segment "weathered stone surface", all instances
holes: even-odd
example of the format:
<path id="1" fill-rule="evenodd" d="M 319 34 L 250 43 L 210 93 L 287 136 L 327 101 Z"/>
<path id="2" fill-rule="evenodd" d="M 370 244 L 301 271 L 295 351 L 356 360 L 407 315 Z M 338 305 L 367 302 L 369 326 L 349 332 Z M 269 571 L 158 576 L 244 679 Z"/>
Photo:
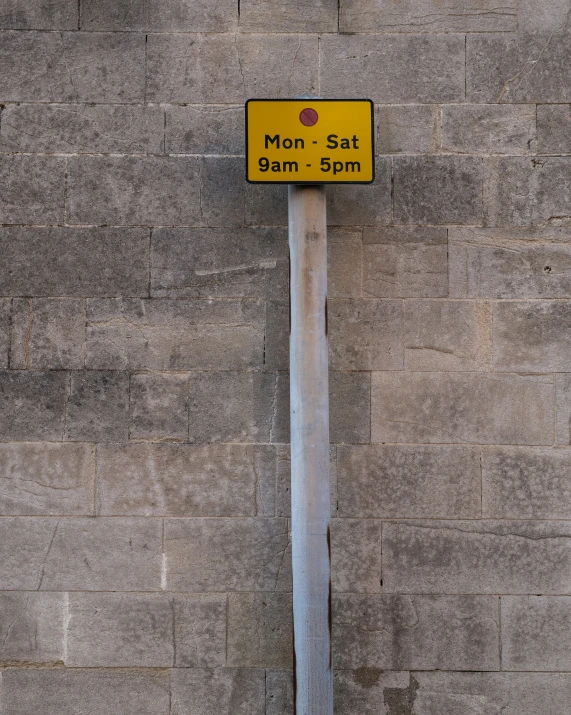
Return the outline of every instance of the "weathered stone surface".
<path id="1" fill-rule="evenodd" d="M 252 300 L 236 301 L 178 300 L 93 300 L 88 303 L 87 347 L 87 367 L 94 369 L 223 370 L 243 370 L 262 366 L 264 316 L 263 305 Z"/>
<path id="2" fill-rule="evenodd" d="M 395 446 L 365 445 L 361 446 L 339 446 L 337 453 L 337 489 L 338 517 L 384 518 L 479 518 L 481 506 L 480 467 L 479 450 L 461 446 Z"/>
<path id="3" fill-rule="evenodd" d="M 10 338 L 11 310 L 11 300 L 7 298 L 3 299 L 0 299 L 0 369 L 4 369 L 8 367 L 8 363 L 10 348 L 11 336 Z"/>
<path id="4" fill-rule="evenodd" d="M 244 136 L 244 108 L 240 106 L 214 105 L 196 106 L 167 106 L 166 111 L 166 124 L 165 129 L 167 154 L 208 154 L 229 155 L 244 154 L 245 149 Z"/>
<path id="5" fill-rule="evenodd" d="M 473 228 L 451 229 L 449 246 L 450 264 L 450 293 L 452 297 L 467 298 L 571 298 L 571 230 L 567 228 L 552 227 L 548 228 L 507 228 L 481 229 Z"/>
<path id="6" fill-rule="evenodd" d="M 82 0 L 81 9 L 81 30 L 90 30 L 181 32 L 228 32 L 236 29 L 238 12 L 235 3 L 230 0 L 147 0 L 133 3 L 129 0 Z"/>
<path id="7" fill-rule="evenodd" d="M 129 405 L 129 376 L 126 372 L 104 371 L 78 371 L 71 374 L 70 392 L 66 408 L 65 439 L 72 441 L 119 441 L 128 439 Z"/>
<path id="8" fill-rule="evenodd" d="M 418 686 L 414 703 L 414 712 L 420 715 L 458 715 L 458 713 L 476 713 L 484 715 L 494 715 L 500 712 L 504 715 L 535 715 L 540 712 L 549 715 L 558 715 L 564 712 L 571 696 L 571 677 L 567 674 L 527 673 L 444 673 L 416 672 L 413 676 Z"/>
<path id="9" fill-rule="evenodd" d="M 192 668 L 211 667 L 224 667 L 226 659 L 227 594 L 197 594 L 192 596 L 178 595 L 174 597 L 174 619 L 175 647 L 174 654 L 176 667 Z"/>
<path id="10" fill-rule="evenodd" d="M 14 664 L 20 662 L 39 664 L 62 662 L 64 653 L 64 595 L 60 594 L 12 593 L 0 593 L 0 635 L 2 642 L 0 649 L 0 662 Z"/>
<path id="11" fill-rule="evenodd" d="M 571 98 L 571 87 L 567 81 L 571 59 L 571 34 L 566 30 L 552 34 L 548 32 L 508 34 L 479 34 L 468 36 L 466 49 L 467 55 L 466 60 L 467 76 L 466 80 L 467 98 L 470 102 L 499 103 L 569 102 Z"/>
<path id="12" fill-rule="evenodd" d="M 227 665 L 235 667 L 247 667 L 292 668 L 293 641 L 292 598 L 291 593 L 236 593 L 229 595 L 228 610 L 228 626 Z"/>
<path id="13" fill-rule="evenodd" d="M 43 0 L 0 0 L 0 29 L 24 30 L 28 29 L 43 30 L 73 30 L 78 28 L 78 6 L 75 0 L 63 0 L 56 2 L 47 2 Z"/>
<path id="14" fill-rule="evenodd" d="M 536 105 L 520 105 L 511 106 L 489 105 L 447 105 L 442 108 L 442 151 L 466 154 L 497 154 L 522 155 L 535 153 L 536 145 Z"/>
<path id="15" fill-rule="evenodd" d="M 571 346 L 571 301 L 513 301 L 496 303 L 494 307 L 493 319 L 494 371 L 549 372 L 564 371 L 569 368 L 569 350 Z"/>
<path id="16" fill-rule="evenodd" d="M 485 187 L 485 197 L 488 226 L 567 226 L 571 225 L 571 197 L 566 184 L 571 168 L 571 157 L 543 157 L 537 158 L 517 157 L 491 158 L 487 166 L 488 171 Z"/>
<path id="17" fill-rule="evenodd" d="M 63 33 L 29 32 L 4 32 L 2 38 L 2 45 L 0 49 L 0 101 L 31 102 L 121 102 L 125 103 L 143 101 L 145 82 L 145 35 L 136 34 L 67 32 Z"/>
<path id="18" fill-rule="evenodd" d="M 266 370 L 289 370 L 289 335 L 290 307 L 288 302 L 267 301 L 266 308 L 265 341 L 264 366 Z"/>
<path id="19" fill-rule="evenodd" d="M 291 557 L 286 519 L 221 519 L 202 519 L 165 520 L 166 586 L 167 590 L 200 592 L 215 591 L 281 591 L 291 589 Z"/>
<path id="20" fill-rule="evenodd" d="M 77 299 L 29 299 L 13 299 L 11 352 L 10 359 L 10 367 L 17 369 L 81 369 L 84 365 L 86 309 L 85 301 Z"/>
<path id="21" fill-rule="evenodd" d="M 327 240 L 328 264 L 328 298 L 361 298 L 362 260 L 362 232 L 357 230 L 334 229 L 328 231 Z"/>
<path id="22" fill-rule="evenodd" d="M 108 516 L 124 515 L 159 516 L 254 516 L 256 507 L 256 447 L 241 445 L 209 445 L 201 446 L 187 445 L 132 444 L 128 445 L 107 445 L 98 447 L 98 513 Z"/>
<path id="23" fill-rule="evenodd" d="M 479 371 L 489 370 L 491 358 L 492 307 L 489 303 L 470 301 L 410 300 L 405 302 L 405 314 L 404 362 L 406 370 Z"/>
<path id="24" fill-rule="evenodd" d="M 57 521 L 53 519 L 44 518 L 40 519 L 20 517 L 8 518 L 0 518 L 0 589 L 12 591 L 17 590 L 37 590 L 41 580 L 43 565 Z"/>
<path id="25" fill-rule="evenodd" d="M 37 590 L 53 591 L 68 590 L 98 591 L 143 590 L 148 591 L 159 590 L 161 578 L 161 521 L 151 519 L 88 518 L 84 519 L 49 519 L 48 534 L 43 538 L 37 558 L 35 576 Z M 11 531 L 9 543 L 18 537 L 18 531 Z M 15 528 L 20 528 L 21 521 L 14 522 Z"/>
<path id="26" fill-rule="evenodd" d="M 385 32 L 389 33 L 448 32 L 496 32 L 515 31 L 517 27 L 517 1 L 510 0 L 500 8 L 491 0 L 463 0 L 459 3 L 447 2 L 443 3 L 436 0 L 405 0 L 405 2 L 393 3 L 388 0 L 367 0 L 363 3 L 355 0 L 341 0 L 340 9 L 340 31 L 350 33 L 372 33 Z"/>
<path id="27" fill-rule="evenodd" d="M 0 444 L 0 515 L 92 515 L 94 511 L 95 449 L 92 445 L 47 443 L 14 443 Z"/>
<path id="28" fill-rule="evenodd" d="M 446 443 L 463 442 L 481 444 L 553 444 L 553 380 L 552 376 L 496 375 L 472 373 L 374 373 L 372 384 L 372 438 L 374 442 L 405 442 Z"/>
<path id="29" fill-rule="evenodd" d="M 499 669 L 499 628 L 498 597 L 487 596 L 407 596 L 386 594 L 382 595 L 337 595 L 333 602 L 333 667 L 346 669 L 378 668 L 382 670 L 423 669 L 490 670 Z"/>
<path id="30" fill-rule="evenodd" d="M 428 105 L 381 105 L 376 107 L 377 123 L 376 143 L 375 148 L 377 154 L 391 154 L 396 153 L 415 154 L 433 153 L 437 151 L 439 144 L 439 119 L 436 107 Z"/>
<path id="31" fill-rule="evenodd" d="M 371 375 L 366 372 L 355 373 L 335 372 L 330 372 L 329 376 L 330 396 L 330 443 L 343 443 L 356 444 L 369 442 L 371 438 Z"/>
<path id="32" fill-rule="evenodd" d="M 275 299 L 288 299 L 288 262 L 287 235 L 285 230 L 264 228 L 248 229 L 226 228 L 184 229 L 164 228 L 153 230 L 152 246 L 151 295 L 158 297 L 180 298 L 237 297 L 255 297 Z"/>
<path id="33" fill-rule="evenodd" d="M 385 157 L 378 157 L 375 161 L 375 182 L 370 185 L 332 185 L 328 187 L 327 200 L 327 220 L 330 225 L 350 226 L 359 225 L 385 225 L 391 223 L 392 219 L 391 192 L 391 167 L 390 160 Z"/>
<path id="34" fill-rule="evenodd" d="M 556 376 L 556 442 L 560 445 L 571 445 L 571 374 L 560 374 Z"/>
<path id="35" fill-rule="evenodd" d="M 176 103 L 239 104 L 251 97 L 291 98 L 300 95 L 315 94 L 317 87 L 318 52 L 317 37 L 306 37 L 295 35 L 251 35 L 195 34 L 151 35 L 147 39 L 147 101 Z M 290 68 L 286 73 L 284 67 Z"/>
<path id="36" fill-rule="evenodd" d="M 482 192 L 483 173 L 481 159 L 474 157 L 457 157 L 453 156 L 431 157 L 395 157 L 393 161 L 394 165 L 394 219 L 396 223 L 409 224 L 419 223 L 434 224 L 481 224 L 483 219 Z"/>
<path id="37" fill-rule="evenodd" d="M 383 587 L 387 592 L 444 593 L 513 593 L 531 594 L 571 593 L 570 554 L 571 524 L 566 522 L 506 521 L 429 521 L 419 522 L 385 523 L 383 529 Z"/>
<path id="38" fill-rule="evenodd" d="M 363 238 L 363 293 L 365 297 L 444 297 L 448 296 L 447 233 L 445 228 L 425 227 L 388 227 L 384 228 L 365 228 Z"/>
<path id="39" fill-rule="evenodd" d="M 370 519 L 333 519 L 331 527 L 331 548 L 332 556 L 331 567 L 333 591 L 338 592 L 369 593 L 378 593 L 381 589 L 381 522 Z"/>
<path id="40" fill-rule="evenodd" d="M 193 157 L 106 157 L 84 156 L 70 158 L 68 164 L 68 222 L 74 224 L 154 225 L 200 225 L 204 223 L 201 211 L 199 160 Z"/>
<path id="41" fill-rule="evenodd" d="M 200 198 L 200 224 L 211 226 L 231 226 L 242 227 L 245 221 L 245 198 L 244 159 L 239 157 L 203 157 L 199 160 Z"/>
<path id="42" fill-rule="evenodd" d="M 40 712 L 44 715 L 99 715 L 104 712 L 119 712 L 123 715 L 169 715 L 169 673 L 164 670 L 135 671 L 80 669 L 10 669 L 3 672 L 2 687 L 2 715 L 34 715 Z"/>
<path id="43" fill-rule="evenodd" d="M 384 672 L 377 667 L 369 668 L 363 667 L 356 670 L 341 670 L 334 672 L 334 700 L 336 710 L 342 715 L 351 715 L 357 712 L 361 715 L 389 715 L 392 708 L 396 715 L 400 711 L 393 708 L 401 708 L 400 712 L 408 713 L 406 709 L 415 704 L 416 689 L 417 683 L 412 674 L 401 672 Z"/>
<path id="44" fill-rule="evenodd" d="M 2 112 L 2 123 L 0 129 L 0 151 L 53 152 L 75 153 L 110 152 L 133 153 L 163 153 L 164 120 L 162 107 L 154 106 L 55 104 L 16 104 L 6 106 Z"/>
<path id="45" fill-rule="evenodd" d="M 524 597 L 504 596 L 501 600 L 502 640 L 502 667 L 508 670 L 555 671 L 568 671 L 571 666 L 571 598 L 552 596 L 547 597 L 539 596 Z"/>
<path id="46" fill-rule="evenodd" d="M 539 105 L 537 108 L 537 145 L 538 153 L 543 154 L 567 154 L 571 153 L 571 105 L 567 104 L 559 104 L 555 105 Z"/>
<path id="47" fill-rule="evenodd" d="M 161 594 L 129 594 L 109 593 L 101 594 L 71 593 L 69 597 L 69 621 L 67 627 L 67 643 L 66 664 L 71 667 L 168 667 L 174 665 L 174 602 Z"/>
<path id="48" fill-rule="evenodd" d="M 0 371 L 0 441 L 39 441 L 43 440 L 54 441 L 61 440 L 63 435 L 65 402 L 69 377 L 66 373 L 55 371 L 51 372 L 31 371 L 22 372 Z"/>
<path id="49" fill-rule="evenodd" d="M 260 226 L 288 226 L 288 186 L 273 184 L 256 185 L 248 183 L 245 189 L 245 220 L 247 225 Z M 331 224 L 328 217 L 328 229 Z"/>
<path id="50" fill-rule="evenodd" d="M 389 104 L 417 103 L 422 104 L 464 100 L 465 82 L 464 75 L 465 65 L 464 38 L 460 36 L 435 35 L 422 37 L 332 35 L 322 38 L 321 77 L 321 96 L 339 97 L 370 98 L 376 103 Z"/>
<path id="51" fill-rule="evenodd" d="M 482 504 L 484 518 L 513 519 L 571 519 L 571 454 L 566 450 L 515 448 L 494 448 L 482 451 L 482 479 L 483 483 Z"/>
<path id="52" fill-rule="evenodd" d="M 214 711 L 220 715 L 264 715 L 265 676 L 263 670 L 246 668 L 204 669 L 174 670 L 171 677 L 172 687 L 172 715 L 211 715 Z"/>
<path id="53" fill-rule="evenodd" d="M 12 155 L 3 157 L 0 166 L 0 182 L 3 188 L 0 198 L 0 224 L 33 224 L 62 223 L 64 215 L 64 184 L 65 162 L 62 158 L 39 156 Z"/>
<path id="54" fill-rule="evenodd" d="M 130 414 L 129 437 L 135 440 L 188 441 L 188 404 L 189 378 L 187 374 L 171 373 L 143 373 L 130 376 L 129 398 Z"/>
<path id="55" fill-rule="evenodd" d="M 518 11 L 518 26 L 521 32 L 529 32 L 533 33 L 542 32 L 558 32 L 563 30 L 568 26 L 569 16 L 569 0 L 545 0 L 540 4 L 532 0 L 520 0 Z"/>
<path id="56" fill-rule="evenodd" d="M 338 6 L 335 0 L 316 0 L 309 4 L 301 0 L 295 0 L 289 3 L 282 0 L 243 0 L 240 6 L 240 27 L 245 31 L 274 33 L 281 32 L 293 32 L 306 33 L 310 32 L 323 33 L 338 32 Z"/>
<path id="57" fill-rule="evenodd" d="M 328 300 L 328 318 L 330 369 L 363 371 L 372 370 L 403 370 L 403 308 L 402 301 L 395 300 L 347 299 Z"/>
<path id="58" fill-rule="evenodd" d="M 265 715 L 288 715 L 294 710 L 294 700 L 293 673 L 289 670 L 266 670 L 265 680 L 266 686 L 266 704 Z"/>

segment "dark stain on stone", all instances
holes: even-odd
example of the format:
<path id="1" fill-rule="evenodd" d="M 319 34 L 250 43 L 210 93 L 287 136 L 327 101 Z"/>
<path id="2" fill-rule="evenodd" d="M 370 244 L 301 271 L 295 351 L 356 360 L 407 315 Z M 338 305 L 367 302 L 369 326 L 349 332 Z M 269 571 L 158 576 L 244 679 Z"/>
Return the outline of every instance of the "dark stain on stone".
<path id="1" fill-rule="evenodd" d="M 383 671 L 377 668 L 373 668 L 361 667 L 354 671 L 354 678 L 356 683 L 366 688 L 370 688 L 377 684 Z"/>
<path id="2" fill-rule="evenodd" d="M 408 688 L 384 688 L 384 703 L 387 708 L 386 715 L 415 715 L 413 710 L 419 683 L 411 674 Z"/>

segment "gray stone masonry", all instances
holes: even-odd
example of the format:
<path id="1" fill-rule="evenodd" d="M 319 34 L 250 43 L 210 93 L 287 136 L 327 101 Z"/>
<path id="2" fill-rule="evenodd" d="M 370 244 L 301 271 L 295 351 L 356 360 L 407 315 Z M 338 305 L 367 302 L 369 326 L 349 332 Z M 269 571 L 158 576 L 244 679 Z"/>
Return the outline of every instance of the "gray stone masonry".
<path id="1" fill-rule="evenodd" d="M 0 715 L 290 715 L 294 712 L 289 415 L 289 281 L 287 186 L 245 183 L 244 101 L 250 98 L 369 98 L 374 101 L 375 183 L 327 187 L 332 600 L 335 715 L 570 715 L 571 683 L 571 0 L 126 0 L 0 0 Z"/>

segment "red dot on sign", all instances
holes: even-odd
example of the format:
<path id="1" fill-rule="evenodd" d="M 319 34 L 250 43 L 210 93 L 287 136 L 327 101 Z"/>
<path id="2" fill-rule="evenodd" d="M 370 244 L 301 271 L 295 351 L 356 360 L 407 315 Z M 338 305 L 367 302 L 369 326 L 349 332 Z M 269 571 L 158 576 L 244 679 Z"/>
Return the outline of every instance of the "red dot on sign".
<path id="1" fill-rule="evenodd" d="M 306 108 L 301 111 L 299 116 L 301 123 L 306 126 L 312 126 L 316 124 L 318 120 L 318 114 L 314 109 L 310 108 Z"/>

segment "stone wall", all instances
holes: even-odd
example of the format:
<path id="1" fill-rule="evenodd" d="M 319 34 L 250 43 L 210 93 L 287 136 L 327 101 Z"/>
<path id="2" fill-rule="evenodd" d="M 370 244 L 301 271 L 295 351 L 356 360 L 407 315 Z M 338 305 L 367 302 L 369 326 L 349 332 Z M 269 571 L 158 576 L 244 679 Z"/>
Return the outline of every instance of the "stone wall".
<path id="1" fill-rule="evenodd" d="M 243 102 L 249 97 L 370 97 L 377 104 L 377 181 L 371 186 L 329 187 L 330 328 L 334 666 L 337 714 L 351 715 L 563 715 L 571 710 L 571 6 L 565 0 L 411 0 L 0 0 L 0 613 L 1 715 L 287 715 L 292 709 L 291 571 L 289 541 L 287 200 L 285 186 L 248 186 L 244 179 Z"/>

